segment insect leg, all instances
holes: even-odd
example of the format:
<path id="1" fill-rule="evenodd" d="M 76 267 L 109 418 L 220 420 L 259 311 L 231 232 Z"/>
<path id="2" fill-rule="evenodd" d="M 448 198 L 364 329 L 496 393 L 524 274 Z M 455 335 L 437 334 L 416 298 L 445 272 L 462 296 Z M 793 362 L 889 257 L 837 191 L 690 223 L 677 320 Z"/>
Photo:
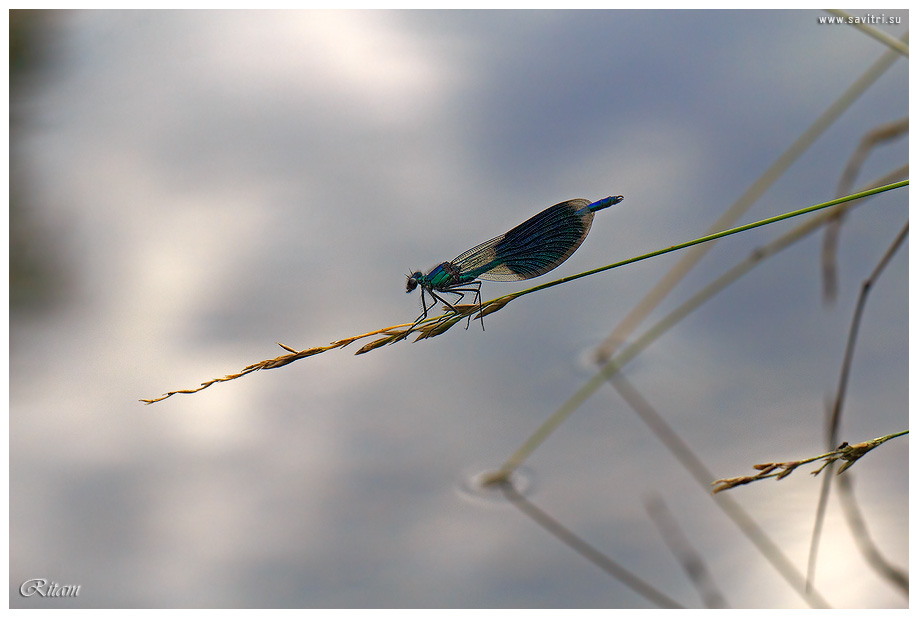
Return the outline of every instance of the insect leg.
<path id="1" fill-rule="evenodd" d="M 430 293 L 434 300 L 428 308 L 426 301 L 425 289 L 422 285 L 420 289 L 423 311 L 422 313 L 409 328 L 407 332 L 409 333 L 423 320 L 427 318 L 430 309 L 432 309 L 436 304 L 437 300 L 442 300 L 431 290 L 426 290 Z"/>
<path id="2" fill-rule="evenodd" d="M 474 292 L 475 294 L 475 300 L 479 307 L 479 314 L 481 311 L 481 298 L 480 293 L 481 281 L 475 281 L 468 284 L 474 287 L 462 288 L 454 288 L 441 291 L 459 295 L 462 298 L 464 298 L 464 294 Z M 457 309 L 442 299 L 439 299 L 442 301 L 454 311 L 458 312 Z M 473 315 L 469 314 L 469 320 L 466 327 L 466 331 L 469 328 L 472 316 Z M 483 320 L 482 320 L 482 327 L 484 331 Z"/>

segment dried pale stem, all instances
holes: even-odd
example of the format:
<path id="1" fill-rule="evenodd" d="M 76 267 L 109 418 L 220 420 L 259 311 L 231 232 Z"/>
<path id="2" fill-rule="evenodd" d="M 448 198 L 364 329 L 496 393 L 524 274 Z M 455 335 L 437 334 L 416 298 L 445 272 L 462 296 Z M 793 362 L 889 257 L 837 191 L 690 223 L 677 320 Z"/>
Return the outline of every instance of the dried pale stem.
<path id="1" fill-rule="evenodd" d="M 657 528 L 667 546 L 679 562 L 688 577 L 699 593 L 706 608 L 724 608 L 728 607 L 726 600 L 717 587 L 702 557 L 690 544 L 680 529 L 677 520 L 666 506 L 662 498 L 657 495 L 645 501 L 645 508 L 651 520 Z"/>
<path id="2" fill-rule="evenodd" d="M 701 459 L 640 392 L 621 373 L 617 372 L 605 377 L 608 381 L 639 417 L 701 487 L 708 489 L 715 478 Z M 722 495 L 713 500 L 715 504 L 755 546 L 785 580 L 811 606 L 817 608 L 829 607 L 828 603 L 817 590 L 806 589 L 805 579 L 783 552 L 768 536 L 748 513 L 728 495 Z"/>
<path id="3" fill-rule="evenodd" d="M 383 333 L 388 333 L 394 337 L 394 333 L 401 333 L 403 328 L 411 325 L 405 324 L 373 331 L 333 342 L 329 345 L 300 350 L 291 347 L 281 343 L 277 344 L 290 353 L 272 359 L 264 360 L 246 367 L 240 373 L 232 374 L 204 382 L 199 388 L 171 391 L 155 399 L 140 399 L 144 403 L 149 404 L 158 402 L 177 394 L 189 394 L 201 391 L 216 383 L 234 380 L 256 371 L 279 368 L 301 359 L 321 353 L 336 348 L 342 348 L 359 339 Z"/>
<path id="4" fill-rule="evenodd" d="M 888 50 L 876 61 L 835 100 L 748 188 L 708 229 L 712 232 L 733 225 L 801 155 L 868 89 L 886 72 L 900 56 L 896 51 Z M 601 364 L 611 358 L 617 349 L 699 261 L 711 247 L 707 245 L 686 253 L 673 267 L 613 330 L 596 352 L 597 363 Z"/>
<path id="5" fill-rule="evenodd" d="M 834 9 L 826 9 L 826 11 L 834 14 L 840 17 L 846 18 L 846 23 L 868 35 L 887 46 L 893 51 L 906 57 L 909 57 L 909 49 L 907 41 L 901 41 L 894 38 L 885 32 L 869 25 L 861 20 L 855 20 L 852 15 L 842 10 Z"/>
<path id="6" fill-rule="evenodd" d="M 884 557 L 872 539 L 863 516 L 854 497 L 852 476 L 849 474 L 837 476 L 840 501 L 847 520 L 857 545 L 862 554 L 874 570 L 891 583 L 907 597 L 909 593 L 909 577 L 908 572 L 893 565 Z"/>
<path id="7" fill-rule="evenodd" d="M 880 145 L 908 134 L 909 118 L 902 119 L 879 126 L 868 132 L 862 139 L 853 153 L 840 177 L 836 193 L 837 198 L 851 192 L 856 178 L 868 156 Z M 822 256 L 823 284 L 823 298 L 825 303 L 833 303 L 837 295 L 838 282 L 837 265 L 837 251 L 844 211 L 838 209 L 826 230 L 823 242 Z M 888 175 L 891 179 L 877 184 L 883 184 L 908 177 L 909 166 L 906 164 Z"/>
<path id="8" fill-rule="evenodd" d="M 671 608 L 682 608 L 680 604 L 635 575 L 592 546 L 565 527 L 560 522 L 538 507 L 517 491 L 511 482 L 491 481 L 499 486 L 510 503 L 552 535 L 611 576 L 632 590 L 660 607 Z"/>

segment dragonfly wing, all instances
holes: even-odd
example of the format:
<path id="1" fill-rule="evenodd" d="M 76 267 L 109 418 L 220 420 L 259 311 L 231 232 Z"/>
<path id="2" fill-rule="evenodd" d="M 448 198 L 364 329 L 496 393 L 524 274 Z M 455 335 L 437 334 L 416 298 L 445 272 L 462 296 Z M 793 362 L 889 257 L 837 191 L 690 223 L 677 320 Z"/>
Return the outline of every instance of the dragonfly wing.
<path id="1" fill-rule="evenodd" d="M 471 251 L 484 248 L 480 253 L 487 253 L 487 257 L 481 259 L 478 268 L 482 270 L 475 275 L 480 279 L 500 281 L 523 280 L 539 276 L 552 270 L 569 258 L 585 239 L 590 229 L 594 213 L 586 208 L 591 203 L 584 199 L 573 199 L 555 205 L 543 211 L 501 236 L 480 245 Z"/>
<path id="2" fill-rule="evenodd" d="M 452 260 L 452 264 L 459 269 L 459 280 L 464 284 L 480 277 L 481 274 L 498 267 L 500 263 L 500 258 L 496 248 L 506 235 L 502 234 L 476 246 Z"/>

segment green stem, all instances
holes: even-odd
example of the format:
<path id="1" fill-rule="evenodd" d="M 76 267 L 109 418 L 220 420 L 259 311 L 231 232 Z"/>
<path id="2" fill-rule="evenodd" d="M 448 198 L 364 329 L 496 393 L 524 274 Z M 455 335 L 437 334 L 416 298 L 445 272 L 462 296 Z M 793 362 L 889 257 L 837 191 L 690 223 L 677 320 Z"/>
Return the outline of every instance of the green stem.
<path id="1" fill-rule="evenodd" d="M 728 236 L 817 211 L 826 208 L 850 201 L 866 197 L 887 191 L 904 187 L 909 184 L 909 179 L 897 182 L 819 204 L 708 235 L 683 243 L 587 271 L 578 274 L 548 282 L 522 291 L 509 294 L 492 300 L 484 304 L 489 304 L 505 298 L 514 298 L 608 270 L 655 257 Z"/>

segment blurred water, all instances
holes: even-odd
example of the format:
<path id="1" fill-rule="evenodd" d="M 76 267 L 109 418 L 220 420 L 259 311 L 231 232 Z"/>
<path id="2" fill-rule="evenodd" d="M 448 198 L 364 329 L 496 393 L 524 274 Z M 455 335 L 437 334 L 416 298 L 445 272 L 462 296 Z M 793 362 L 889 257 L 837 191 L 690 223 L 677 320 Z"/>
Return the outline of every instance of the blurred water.
<path id="1" fill-rule="evenodd" d="M 275 341 L 303 349 L 415 318 L 419 299 L 404 294 L 404 273 L 441 262 L 564 199 L 623 194 L 626 202 L 597 218 L 584 245 L 548 281 L 696 237 L 879 55 L 880 45 L 852 28 L 817 26 L 818 12 L 137 12 L 97 11 L 46 14 L 39 72 L 12 88 L 11 165 L 10 471 L 10 604 L 17 607 L 646 607 L 648 602 L 597 569 L 510 507 L 457 492 L 475 473 L 496 468 L 584 382 L 583 345 L 601 340 L 678 258 L 668 256 L 530 295 L 488 317 L 487 331 L 456 328 L 433 341 L 400 344 L 355 357 L 350 346 L 145 408 L 136 400 L 195 385 L 282 353 Z M 905 191 L 877 198 L 846 219 L 840 254 L 841 291 L 834 309 L 821 304 L 819 236 L 787 250 L 692 315 L 631 364 L 625 372 L 719 476 L 746 475 L 754 463 L 822 453 L 825 400 L 834 390 L 857 290 L 907 217 Z M 527 462 L 528 497 L 600 550 L 689 607 L 701 602 L 642 510 L 645 496 L 660 493 L 734 607 L 799 607 L 804 605 L 692 482 L 610 388 L 589 399 Z M 907 266 L 902 253 L 873 291 L 862 328 L 843 426 L 844 440 L 858 441 L 907 428 Z M 826 200 L 864 131 L 907 114 L 907 62 L 901 59 L 747 215 L 746 222 Z M 907 438 L 875 450 L 852 470 L 872 536 L 894 563 L 907 565 Z M 833 500 L 823 539 L 816 586 L 837 607 L 902 607 L 908 603 L 867 568 Z M 734 494 L 804 571 L 819 482 L 801 471 L 786 479 L 739 489 Z M 791 223 L 721 242 L 655 315 L 659 316 Z M 31 577 L 82 587 L 77 599 L 22 598 L 18 586 Z M 899 140 L 869 158 L 861 182 L 908 162 L 907 140 Z M 484 299 L 529 285 L 485 282 Z M 17 263 L 43 274 L 29 293 Z"/>

